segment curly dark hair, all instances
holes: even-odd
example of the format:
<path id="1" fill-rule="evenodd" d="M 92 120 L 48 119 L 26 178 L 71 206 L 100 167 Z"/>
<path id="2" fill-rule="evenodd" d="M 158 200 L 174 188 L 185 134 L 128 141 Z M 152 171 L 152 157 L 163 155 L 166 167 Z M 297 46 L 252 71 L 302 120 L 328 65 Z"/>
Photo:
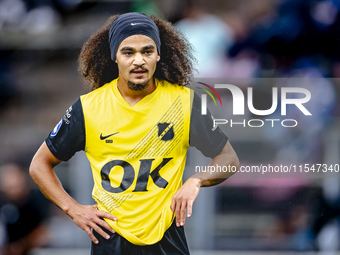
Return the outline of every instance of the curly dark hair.
<path id="1" fill-rule="evenodd" d="M 154 77 L 160 80 L 165 80 L 173 84 L 177 84 L 181 86 L 185 86 L 189 85 L 194 68 L 195 59 L 192 53 L 192 47 L 183 34 L 179 31 L 169 22 L 154 16 L 150 16 L 157 26 L 160 32 L 161 48 L 161 58 L 157 65 Z M 114 15 L 109 18 L 103 27 L 96 31 L 83 46 L 78 60 L 79 62 L 79 70 L 84 77 L 86 84 L 92 85 L 92 91 L 100 87 L 118 77 L 118 67 L 116 63 L 111 60 L 110 46 L 108 40 L 110 27 L 112 23 L 119 15 Z"/>

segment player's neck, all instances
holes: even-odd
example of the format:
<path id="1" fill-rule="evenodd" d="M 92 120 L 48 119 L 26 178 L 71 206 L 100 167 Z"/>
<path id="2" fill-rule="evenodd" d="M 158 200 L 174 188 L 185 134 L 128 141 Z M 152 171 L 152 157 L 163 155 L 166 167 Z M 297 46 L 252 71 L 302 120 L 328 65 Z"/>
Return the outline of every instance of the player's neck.
<path id="1" fill-rule="evenodd" d="M 150 94 L 156 89 L 156 85 L 153 78 L 149 80 L 148 84 L 146 88 L 142 90 L 134 90 L 129 88 L 126 80 L 124 79 L 119 78 L 117 82 L 117 85 L 118 89 L 122 96 L 129 105 L 133 106 L 138 103 L 141 99 Z"/>

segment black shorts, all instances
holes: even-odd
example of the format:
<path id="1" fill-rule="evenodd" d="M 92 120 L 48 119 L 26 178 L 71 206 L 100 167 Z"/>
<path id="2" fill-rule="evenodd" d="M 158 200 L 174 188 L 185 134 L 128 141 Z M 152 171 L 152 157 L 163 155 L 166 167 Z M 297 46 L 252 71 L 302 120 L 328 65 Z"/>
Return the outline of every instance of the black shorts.
<path id="1" fill-rule="evenodd" d="M 135 245 L 131 243 L 117 233 L 111 233 L 105 229 L 103 230 L 110 235 L 110 239 L 106 239 L 93 230 L 93 232 L 99 243 L 95 245 L 92 241 L 91 250 L 91 255 L 190 255 L 186 240 L 183 226 L 177 227 L 174 220 L 171 226 L 165 233 L 162 239 L 158 242 L 152 245 L 147 245 L 143 246 Z"/>

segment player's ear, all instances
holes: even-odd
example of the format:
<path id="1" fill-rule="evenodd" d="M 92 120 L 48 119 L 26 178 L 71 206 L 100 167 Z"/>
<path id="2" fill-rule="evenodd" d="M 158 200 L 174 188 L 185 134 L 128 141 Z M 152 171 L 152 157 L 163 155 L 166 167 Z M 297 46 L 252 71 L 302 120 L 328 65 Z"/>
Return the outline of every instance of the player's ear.
<path id="1" fill-rule="evenodd" d="M 159 54 L 157 57 L 157 62 L 159 62 L 160 58 Z"/>

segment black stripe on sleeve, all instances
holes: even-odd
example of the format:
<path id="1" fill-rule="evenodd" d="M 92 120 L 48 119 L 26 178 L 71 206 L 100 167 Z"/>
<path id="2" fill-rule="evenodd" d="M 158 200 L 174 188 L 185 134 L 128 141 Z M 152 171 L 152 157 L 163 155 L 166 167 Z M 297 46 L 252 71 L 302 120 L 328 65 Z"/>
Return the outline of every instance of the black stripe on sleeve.
<path id="1" fill-rule="evenodd" d="M 66 112 L 63 117 L 60 121 L 45 140 L 48 147 L 54 156 L 60 160 L 64 161 L 68 161 L 76 152 L 85 149 L 85 128 L 83 111 L 80 99 L 78 99 Z"/>
<path id="2" fill-rule="evenodd" d="M 226 136 L 218 126 L 213 132 L 213 119 L 209 110 L 208 110 L 206 115 L 201 115 L 201 99 L 195 92 L 194 95 L 191 112 L 190 129 L 190 146 L 196 147 L 199 150 L 207 157 L 213 158 L 221 153 L 221 152 L 228 140 L 227 136 Z"/>

